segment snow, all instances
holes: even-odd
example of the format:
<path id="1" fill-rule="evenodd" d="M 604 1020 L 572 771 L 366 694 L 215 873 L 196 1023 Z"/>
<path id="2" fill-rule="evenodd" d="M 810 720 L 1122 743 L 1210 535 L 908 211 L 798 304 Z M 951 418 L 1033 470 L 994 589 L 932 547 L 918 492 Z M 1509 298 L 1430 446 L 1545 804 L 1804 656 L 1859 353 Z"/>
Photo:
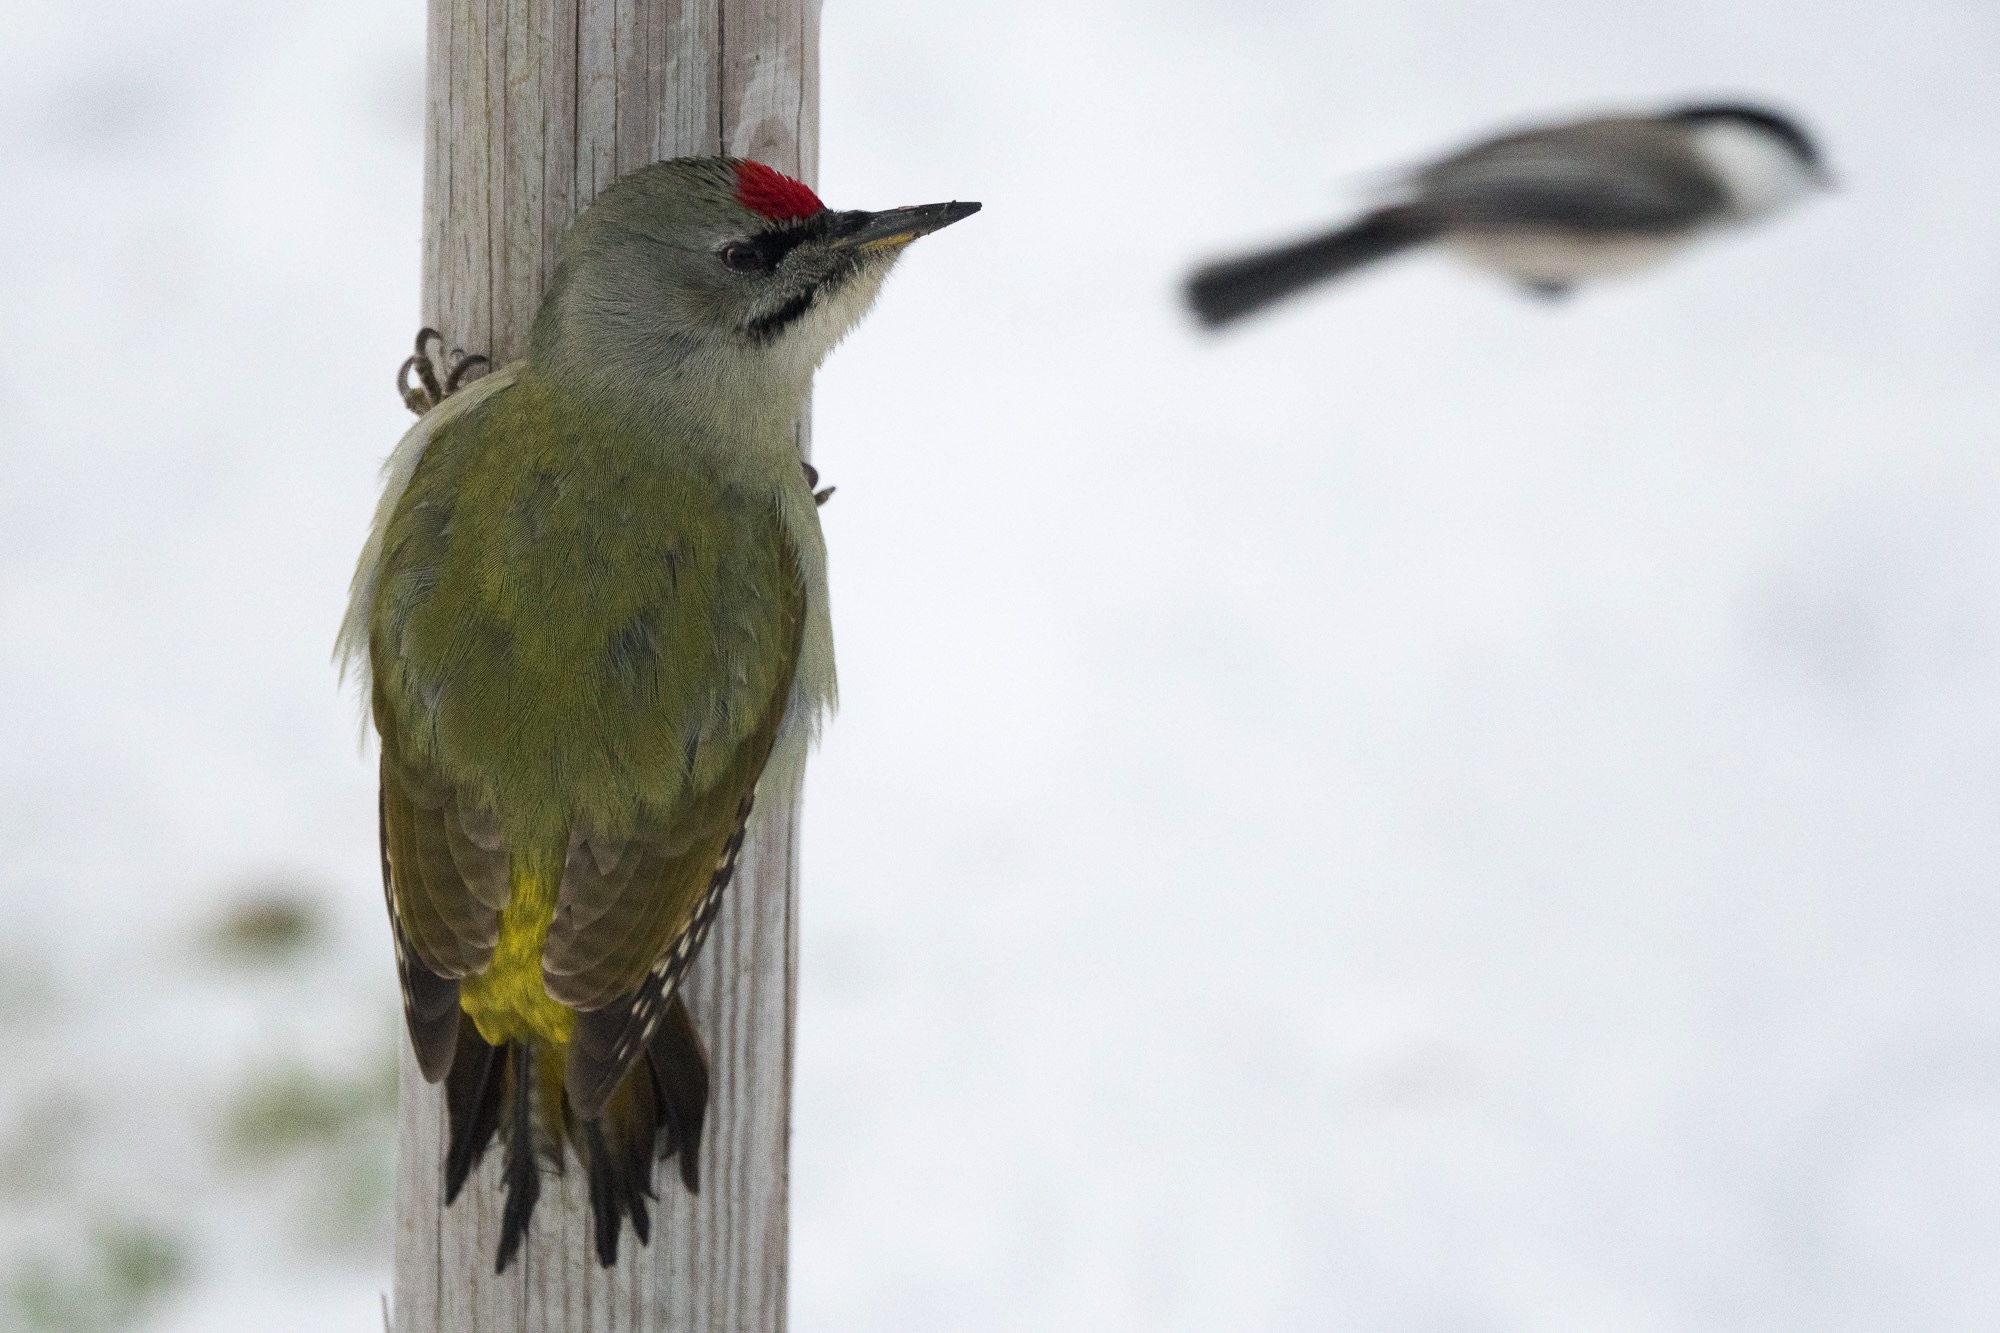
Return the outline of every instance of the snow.
<path id="1" fill-rule="evenodd" d="M 1972 0 L 1370 6 L 888 1 L 826 12 L 822 194 L 837 208 L 976 197 L 986 211 L 915 248 L 816 395 L 844 704 L 809 778 L 793 1247 L 794 1320 L 801 1329 L 1988 1329 L 2000 1324 L 2000 894 L 2000 453 L 1995 421 L 2000 12 Z M 414 325 L 420 182 L 420 6 L 103 3 L 0 14 L 0 699 L 0 1041 L 0 1296 L 124 1226 L 172 1237 L 185 1271 L 145 1316 L 153 1330 L 267 1328 L 295 1300 L 324 1328 L 377 1327 L 388 1229 L 324 1211 L 348 1159 L 380 1161 L 376 1129 L 260 1168 L 231 1158 L 218 1125 L 272 1069 L 366 1082 L 395 1023 L 366 753 L 327 656 L 383 457 L 408 418 L 389 385 Z M 1188 263 L 1320 223 L 1364 201 L 1383 173 L 1496 126 L 1715 93 L 1793 107 L 1821 134 L 1842 188 L 1779 219 L 1550 309 L 1434 256 L 1398 261 L 1217 338 L 1198 336 L 1175 303 Z M 277 971 L 193 962 L 200 933 L 233 901 L 268 884 L 302 886 L 329 914 L 322 951 Z"/>

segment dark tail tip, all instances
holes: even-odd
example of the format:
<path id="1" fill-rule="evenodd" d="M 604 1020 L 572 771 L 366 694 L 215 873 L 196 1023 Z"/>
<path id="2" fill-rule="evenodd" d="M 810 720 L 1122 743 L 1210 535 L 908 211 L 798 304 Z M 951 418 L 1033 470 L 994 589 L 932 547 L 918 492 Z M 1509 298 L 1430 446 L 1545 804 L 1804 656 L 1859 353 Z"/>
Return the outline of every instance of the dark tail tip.
<path id="1" fill-rule="evenodd" d="M 540 1192 L 540 1171 L 537 1157 L 533 1118 L 534 1088 L 534 1060 L 530 1046 L 517 1042 L 508 1047 L 510 1074 L 508 1092 L 511 1112 L 507 1134 L 505 1176 L 506 1199 L 502 1219 L 502 1233 L 497 1255 L 495 1272 L 504 1274 L 525 1239 Z"/>
<path id="2" fill-rule="evenodd" d="M 1380 209 L 1343 228 L 1291 244 L 1203 266 L 1189 278 L 1185 294 L 1190 307 L 1204 327 L 1219 328 L 1308 287 L 1433 238 L 1436 226 L 1406 206 Z"/>
<path id="3" fill-rule="evenodd" d="M 660 1130 L 658 1154 L 663 1160 L 678 1156 L 681 1180 L 690 1193 L 699 1194 L 699 1154 L 709 1095 L 709 1068 L 705 1049 L 680 996 L 675 994 L 648 1044 L 648 1057 L 660 1110 Z"/>
<path id="4" fill-rule="evenodd" d="M 503 1137 L 506 1147 L 504 1186 L 506 1195 L 495 1272 L 505 1272 L 526 1236 L 541 1189 L 534 1119 L 535 1087 L 534 1062 L 530 1047 L 519 1043 L 498 1046 L 487 1043 L 470 1022 L 460 1023 L 456 1046 L 445 1082 L 449 1136 L 445 1162 L 444 1203 L 449 1207 L 461 1193 L 496 1135 Z"/>
<path id="5" fill-rule="evenodd" d="M 596 1117 L 572 1120 L 572 1138 L 590 1185 L 590 1217 L 599 1263 L 610 1268 L 618 1259 L 618 1237 L 626 1219 L 632 1219 L 632 1232 L 642 1246 L 652 1242 L 652 1173 L 656 1160 L 682 1150 L 682 1180 L 691 1179 L 694 1148 L 708 1099 L 708 1063 L 678 997 L 673 997 L 642 1057 L 628 1069 Z M 667 1051 L 663 1068 L 655 1049 Z"/>
<path id="6" fill-rule="evenodd" d="M 641 1059 L 628 1069 L 595 1118 L 574 1120 L 572 1138 L 586 1169 L 596 1254 L 601 1265 L 609 1267 L 616 1263 L 623 1223 L 629 1219 L 639 1245 L 650 1243 L 654 1162 L 679 1155 L 681 1181 L 694 1193 L 699 1183 L 699 1144 L 709 1096 L 707 1058 L 681 999 L 671 995 Z"/>
<path id="7" fill-rule="evenodd" d="M 628 1218 L 640 1245 L 650 1243 L 654 1163 L 679 1156 L 679 1176 L 690 1192 L 698 1192 L 700 1143 L 709 1099 L 709 1070 L 705 1050 L 680 997 L 669 998 L 642 1057 L 629 1066 L 595 1118 L 571 1114 L 559 1090 L 538 1089 L 536 1053 L 527 1044 L 490 1045 L 468 1023 L 462 1024 L 446 1084 L 450 1132 L 445 1165 L 445 1201 L 448 1206 L 459 1196 L 496 1134 L 505 1143 L 504 1204 L 495 1273 L 507 1272 L 525 1241 L 541 1190 L 536 1104 L 553 1096 L 562 1125 L 550 1124 L 546 1132 L 566 1130 L 585 1170 L 596 1257 L 605 1268 L 616 1264 L 623 1225 Z"/>
<path id="8" fill-rule="evenodd" d="M 596 1252 L 601 1266 L 609 1268 L 615 1264 L 622 1218 L 621 1202 L 600 1120 L 583 1121 L 586 1170 Z"/>
<path id="9" fill-rule="evenodd" d="M 449 1137 L 445 1168 L 445 1202 L 448 1207 L 457 1197 L 498 1130 L 505 1094 L 508 1060 L 506 1048 L 486 1044 L 469 1021 L 459 1025 L 456 1049 L 445 1082 Z"/>

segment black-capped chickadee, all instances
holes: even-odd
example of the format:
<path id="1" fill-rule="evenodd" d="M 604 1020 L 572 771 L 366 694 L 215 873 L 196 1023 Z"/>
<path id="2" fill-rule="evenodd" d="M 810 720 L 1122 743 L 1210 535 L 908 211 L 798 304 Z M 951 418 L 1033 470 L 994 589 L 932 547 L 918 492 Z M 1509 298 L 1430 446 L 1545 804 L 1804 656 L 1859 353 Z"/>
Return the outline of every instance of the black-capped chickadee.
<path id="1" fill-rule="evenodd" d="M 1416 245 L 1440 241 L 1479 265 L 1506 274 L 1540 297 L 1559 297 L 1580 280 L 1625 272 L 1650 264 L 1710 228 L 1766 217 L 1830 182 L 1816 145 L 1800 125 L 1779 112 L 1751 104 L 1709 102 L 1643 116 L 1606 116 L 1507 134 L 1475 145 L 1412 174 L 1404 197 L 1330 233 L 1199 268 L 1187 282 L 1187 299 L 1201 322 L 1212 327 L 1229 322 L 1315 283 Z"/>

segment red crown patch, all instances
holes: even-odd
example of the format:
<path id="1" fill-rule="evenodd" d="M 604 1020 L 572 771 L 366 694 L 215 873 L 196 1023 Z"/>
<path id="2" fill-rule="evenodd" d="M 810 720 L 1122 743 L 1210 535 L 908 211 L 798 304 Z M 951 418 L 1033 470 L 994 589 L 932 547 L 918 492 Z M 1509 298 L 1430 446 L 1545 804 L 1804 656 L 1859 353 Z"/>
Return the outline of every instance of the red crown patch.
<path id="1" fill-rule="evenodd" d="M 744 159 L 736 165 L 737 199 L 746 207 L 772 221 L 785 221 L 808 217 L 823 210 L 825 206 L 810 187 L 761 163 Z"/>

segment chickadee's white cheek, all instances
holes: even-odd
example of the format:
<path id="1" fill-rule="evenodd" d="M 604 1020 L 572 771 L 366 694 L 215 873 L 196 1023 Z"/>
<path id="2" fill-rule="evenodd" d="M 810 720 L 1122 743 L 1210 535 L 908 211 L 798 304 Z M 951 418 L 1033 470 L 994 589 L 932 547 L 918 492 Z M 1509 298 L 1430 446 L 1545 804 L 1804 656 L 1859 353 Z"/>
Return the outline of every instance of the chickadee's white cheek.
<path id="1" fill-rule="evenodd" d="M 1731 199 L 1731 214 L 1742 219 L 1761 217 L 1799 199 L 1813 188 L 1813 175 L 1793 151 L 1772 136 L 1745 125 L 1719 122 L 1696 127 L 1691 133 L 1695 149 L 1723 181 Z"/>

